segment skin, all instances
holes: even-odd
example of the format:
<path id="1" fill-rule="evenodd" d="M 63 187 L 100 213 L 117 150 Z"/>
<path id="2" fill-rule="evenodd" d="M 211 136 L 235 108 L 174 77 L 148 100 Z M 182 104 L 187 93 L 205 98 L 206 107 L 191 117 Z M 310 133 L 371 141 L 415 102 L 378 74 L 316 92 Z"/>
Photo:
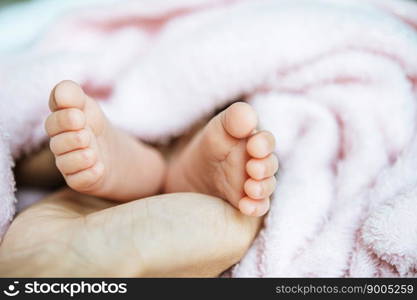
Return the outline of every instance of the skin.
<path id="1" fill-rule="evenodd" d="M 241 259 L 259 230 L 263 219 L 244 216 L 222 199 L 195 193 L 166 194 L 138 200 L 123 204 L 89 196 L 64 188 L 25 210 L 16 216 L 0 245 L 0 277 L 7 277 L 196 277 L 216 277 Z M 19 180 L 18 184 L 46 188 L 55 188 L 62 179 L 59 171 L 50 164 L 55 156 L 45 147 L 43 150 L 19 161 L 15 170 L 15 175 Z M 163 151 L 169 156 L 169 151 Z M 190 137 L 184 137 L 185 141 Z"/>
<path id="2" fill-rule="evenodd" d="M 266 131 L 257 131 L 257 116 L 250 104 L 239 102 L 230 106 L 209 121 L 193 138 L 185 147 L 173 155 L 169 165 L 165 188 L 166 192 L 178 192 L 187 191 L 200 192 L 226 199 L 243 213 L 250 216 L 262 216 L 269 210 L 269 197 L 275 189 L 276 183 L 274 175 L 278 168 L 278 160 L 273 152 L 275 147 L 275 140 L 272 134 Z"/>
<path id="3" fill-rule="evenodd" d="M 120 201 L 128 201 L 146 196 L 153 195 L 163 188 L 164 192 L 196 192 L 215 196 L 227 200 L 244 214 L 251 216 L 262 216 L 269 210 L 269 197 L 275 189 L 276 184 L 274 175 L 278 168 L 278 161 L 274 154 L 275 142 L 273 135 L 266 131 L 255 131 L 258 123 L 256 112 L 249 104 L 241 102 L 232 105 L 209 121 L 181 150 L 174 154 L 167 167 L 160 152 L 140 142 L 112 125 L 107 119 L 96 102 L 85 94 L 79 85 L 71 81 L 63 81 L 56 86 L 51 93 L 49 104 L 51 113 L 44 125 L 50 138 L 50 149 L 54 153 L 56 165 L 71 188 L 82 193 Z M 137 184 L 142 181 L 147 184 Z"/>
<path id="4" fill-rule="evenodd" d="M 165 177 L 166 165 L 161 153 L 154 148 L 141 142 L 110 124 L 97 103 L 83 92 L 79 85 L 71 81 L 63 81 L 52 90 L 49 102 L 51 113 L 45 123 L 45 128 L 50 138 L 50 148 L 55 156 L 55 164 L 65 179 L 66 183 L 73 189 L 82 193 L 122 202 L 128 201 L 157 194 L 160 190 Z M 137 184 L 143 182 L 147 184 Z"/>
<path id="5" fill-rule="evenodd" d="M 62 276 L 77 277 L 109 276 L 114 277 L 212 277 L 217 276 L 240 260 L 252 242 L 260 227 L 262 219 L 243 215 L 232 207 L 229 202 L 248 215 L 264 215 L 269 206 L 269 195 L 276 183 L 270 179 L 279 167 L 273 153 L 274 141 L 270 132 L 256 132 L 257 120 L 253 110 L 246 104 L 236 104 L 214 118 L 192 138 L 186 137 L 174 153 L 169 153 L 170 159 L 168 165 L 164 165 L 159 152 L 137 141 L 109 125 L 92 99 L 73 107 L 73 100 L 86 97 L 75 83 L 66 81 L 61 83 L 52 91 L 50 103 L 52 113 L 45 126 L 51 137 L 51 148 L 54 154 L 45 150 L 20 162 L 16 168 L 17 182 L 46 187 L 59 185 L 63 177 L 72 188 L 82 193 L 66 188 L 55 193 L 23 211 L 13 221 L 0 246 L 0 276 L 58 277 Z M 128 164 L 120 163 L 119 169 L 110 167 L 111 173 L 124 174 L 125 169 L 133 164 L 151 166 L 154 172 L 140 173 L 141 168 L 132 168 L 138 177 L 149 183 L 146 190 L 135 190 L 136 184 L 130 188 L 125 176 L 116 176 L 116 181 L 99 176 L 101 180 L 111 180 L 102 186 L 110 186 L 110 190 L 101 189 L 99 180 L 97 185 L 78 186 L 68 178 L 77 173 L 70 169 L 76 160 L 63 160 L 60 156 L 88 147 L 96 157 L 90 162 L 92 166 L 82 166 L 80 171 L 88 170 L 99 162 L 108 168 L 105 157 L 130 157 Z M 72 149 L 69 133 L 81 131 L 89 133 L 88 143 Z M 176 193 L 138 199 L 134 195 L 156 194 L 166 179 L 164 190 L 170 192 L 183 191 L 204 192 L 218 197 L 192 193 Z M 219 177 L 218 166 L 227 166 L 221 170 L 232 185 L 227 187 L 214 186 L 209 182 Z M 59 89 L 67 85 L 77 88 L 68 94 Z M 189 173 L 192 164 L 199 165 L 200 173 Z M 96 196 L 119 201 L 134 200 L 123 205 Z M 68 118 L 67 112 L 75 113 L 81 118 Z M 61 100 L 69 100 L 70 106 L 56 99 L 57 91 Z M 207 183 L 200 180 L 208 175 L 213 179 Z M 120 196 L 120 187 L 129 192 Z M 198 179 L 192 182 L 185 180 L 191 176 Z M 259 183 L 264 194 L 257 194 Z M 50 164 L 54 159 L 59 171 Z M 107 153 L 110 145 L 118 145 Z M 111 198 L 119 186 L 119 192 Z M 231 195 L 225 193 L 231 189 Z"/>
<path id="6" fill-rule="evenodd" d="M 163 195 L 142 199 L 119 205 L 113 202 L 77 193 L 67 188 L 53 194 L 19 214 L 12 223 L 0 246 L 0 277 L 7 277 L 131 277 L 215 277 L 241 259 L 253 240 L 260 226 L 261 219 L 244 216 L 223 200 L 205 195 L 189 193 Z"/>

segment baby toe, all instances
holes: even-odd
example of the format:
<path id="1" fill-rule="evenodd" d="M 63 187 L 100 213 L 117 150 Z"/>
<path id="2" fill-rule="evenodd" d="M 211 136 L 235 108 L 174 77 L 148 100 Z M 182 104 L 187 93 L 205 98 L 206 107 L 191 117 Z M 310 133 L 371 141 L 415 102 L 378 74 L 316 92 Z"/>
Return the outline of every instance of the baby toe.
<path id="1" fill-rule="evenodd" d="M 254 134 L 254 135 L 250 137 L 247 143 L 247 151 L 252 157 L 259 158 L 264 158 L 274 151 L 275 147 L 275 139 L 271 132 L 265 131 L 261 131 Z"/>
<path id="2" fill-rule="evenodd" d="M 60 155 L 74 150 L 81 149 L 88 147 L 90 143 L 90 134 L 88 130 L 82 129 L 83 130 L 66 132 L 57 135 L 51 138 L 50 143 L 50 148 L 52 152 L 56 155 Z"/>
<path id="3" fill-rule="evenodd" d="M 104 166 L 101 162 L 97 162 L 96 164 L 89 168 L 81 171 L 77 173 L 66 176 L 66 181 L 69 186 L 74 189 L 78 191 L 87 191 L 92 188 L 98 183 L 103 176 L 104 172 Z"/>
<path id="4" fill-rule="evenodd" d="M 243 197 L 239 202 L 238 207 L 239 205 L 239 210 L 244 214 L 249 216 L 258 217 L 262 216 L 267 213 L 270 207 L 270 202 L 269 198 L 267 198 L 260 200 L 255 200 L 248 197 Z"/>
<path id="5" fill-rule="evenodd" d="M 275 189 L 276 184 L 276 180 L 275 177 L 269 177 L 269 178 L 259 181 L 253 179 L 249 179 L 245 182 L 244 186 L 244 190 L 246 194 L 246 195 L 253 199 L 263 199 L 271 195 Z"/>
<path id="6" fill-rule="evenodd" d="M 246 166 L 246 170 L 249 176 L 257 180 L 261 180 L 272 176 L 277 172 L 279 164 L 278 160 L 275 154 L 272 153 L 265 158 L 261 159 L 257 159 L 255 158 L 248 161 Z"/>
<path id="7" fill-rule="evenodd" d="M 91 167 L 95 164 L 97 160 L 97 156 L 95 151 L 90 148 L 78 150 L 61 155 L 56 158 L 56 164 L 59 170 L 65 175 L 73 174 Z"/>
<path id="8" fill-rule="evenodd" d="M 68 80 L 64 80 L 57 84 L 54 88 L 51 93 L 49 104 L 51 111 L 55 111 L 61 109 L 70 108 L 74 108 L 83 109 L 86 99 L 84 92 L 78 84 L 72 81 Z"/>
<path id="9" fill-rule="evenodd" d="M 49 136 L 51 137 L 63 132 L 83 129 L 86 123 L 85 115 L 81 110 L 73 108 L 67 109 L 58 111 L 51 114 L 47 119 L 45 123 L 45 128 Z"/>
<path id="10" fill-rule="evenodd" d="M 222 124 L 226 132 L 235 138 L 245 138 L 251 134 L 255 129 L 257 125 L 257 115 L 255 111 L 249 104 L 242 102 L 238 102 L 233 104 L 224 111 L 222 112 L 220 116 Z"/>

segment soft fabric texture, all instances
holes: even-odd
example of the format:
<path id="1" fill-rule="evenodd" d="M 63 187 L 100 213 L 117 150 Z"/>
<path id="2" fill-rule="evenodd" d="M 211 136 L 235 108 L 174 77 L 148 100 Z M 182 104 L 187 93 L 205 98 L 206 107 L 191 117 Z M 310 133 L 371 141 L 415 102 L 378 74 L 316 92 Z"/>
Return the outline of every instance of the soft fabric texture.
<path id="1" fill-rule="evenodd" d="M 238 99 L 251 102 L 259 113 L 262 128 L 272 131 L 278 140 L 276 150 L 280 159 L 277 189 L 263 229 L 242 261 L 228 272 L 234 277 L 302 276 L 417 276 L 417 33 L 417 7 L 413 2 L 394 0 L 367 1 L 329 0 L 190 1 L 141 1 L 133 0 L 69 10 L 30 38 L 30 42 L 0 57 L 0 224 L 2 233 L 6 230 L 15 210 L 14 180 L 11 171 L 13 160 L 38 148 L 46 138 L 42 124 L 48 113 L 47 101 L 50 90 L 59 80 L 68 79 L 80 82 L 89 94 L 99 100 L 109 119 L 118 126 L 147 141 L 162 141 L 182 133 L 197 120 Z M 56 1 L 40 1 L 41 9 L 48 9 Z"/>

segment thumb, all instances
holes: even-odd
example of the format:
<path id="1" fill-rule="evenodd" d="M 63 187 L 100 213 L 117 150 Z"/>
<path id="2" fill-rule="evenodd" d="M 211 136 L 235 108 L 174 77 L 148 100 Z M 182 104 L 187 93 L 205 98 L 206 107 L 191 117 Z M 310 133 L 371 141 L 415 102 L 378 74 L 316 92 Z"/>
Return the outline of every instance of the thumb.
<path id="1" fill-rule="evenodd" d="M 87 215 L 83 224 L 85 236 L 79 236 L 84 240 L 85 250 L 84 255 L 92 257 L 104 272 L 112 276 L 171 277 L 177 276 L 190 277 L 210 277 L 218 275 L 241 259 L 253 240 L 259 228 L 262 219 L 244 216 L 223 200 L 206 195 L 191 193 L 178 193 L 161 195 L 143 199 L 112 207 Z"/>

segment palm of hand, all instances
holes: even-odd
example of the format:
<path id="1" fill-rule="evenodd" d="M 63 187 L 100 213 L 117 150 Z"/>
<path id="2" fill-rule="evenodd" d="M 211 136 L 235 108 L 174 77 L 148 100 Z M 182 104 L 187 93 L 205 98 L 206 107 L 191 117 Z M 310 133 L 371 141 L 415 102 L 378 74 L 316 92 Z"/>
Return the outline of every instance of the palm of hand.
<path id="1" fill-rule="evenodd" d="M 162 276 L 166 277 L 179 276 L 216 276 L 236 262 L 242 257 L 255 236 L 260 224 L 260 219 L 243 216 L 221 199 L 203 195 L 190 193 L 162 195 L 130 202 L 122 205 L 84 195 L 65 189 L 28 208 L 16 217 L 3 240 L 0 249 L 0 276 L 42 276 L 46 277 L 63 276 L 101 277 Z"/>

